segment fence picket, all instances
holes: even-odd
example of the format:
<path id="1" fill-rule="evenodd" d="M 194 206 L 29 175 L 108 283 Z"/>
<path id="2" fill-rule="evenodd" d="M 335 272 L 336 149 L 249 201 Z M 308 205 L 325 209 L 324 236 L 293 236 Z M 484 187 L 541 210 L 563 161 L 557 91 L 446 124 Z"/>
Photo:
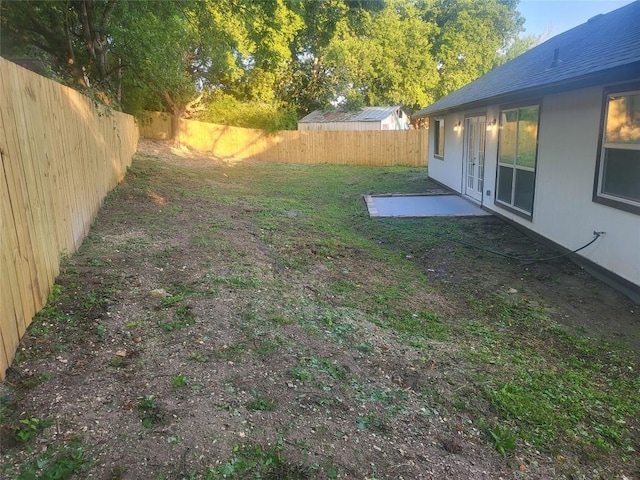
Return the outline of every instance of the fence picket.
<path id="1" fill-rule="evenodd" d="M 264 161 L 309 164 L 316 163 L 379 166 L 389 166 L 398 165 L 424 168 L 427 164 L 427 130 L 389 131 L 282 131 L 275 133 L 270 133 L 259 130 L 219 125 L 183 119 L 179 123 L 181 144 L 192 149 L 207 152 L 211 152 L 213 156 L 230 161 L 239 161 L 251 159 Z M 171 121 L 167 121 L 166 114 L 155 112 L 147 112 L 141 122 L 141 136 L 152 139 L 168 139 L 171 135 Z"/>
<path id="2" fill-rule="evenodd" d="M 0 376 L 1 381 L 13 359 L 21 337 L 37 312 L 45 303 L 59 269 L 61 255 L 75 251 L 88 231 L 106 193 L 122 179 L 136 149 L 139 132 L 133 117 L 117 112 L 96 109 L 91 100 L 77 92 L 0 58 Z"/>

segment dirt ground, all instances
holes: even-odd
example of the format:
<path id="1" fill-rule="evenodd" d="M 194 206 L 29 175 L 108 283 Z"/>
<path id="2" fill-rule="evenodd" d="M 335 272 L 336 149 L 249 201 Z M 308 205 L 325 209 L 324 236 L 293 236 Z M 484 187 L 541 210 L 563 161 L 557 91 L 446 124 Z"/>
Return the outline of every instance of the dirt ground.
<path id="1" fill-rule="evenodd" d="M 189 184 L 182 195 L 175 188 L 170 195 L 143 187 L 146 173 L 137 169 L 106 202 L 82 249 L 65 262 L 58 282 L 60 293 L 49 313 L 59 322 L 36 322 L 27 335 L 0 394 L 21 418 L 54 419 L 25 448 L 8 428 L 2 429 L 2 456 L 7 478 L 16 478 L 20 468 L 56 445 L 70 445 L 77 440 L 88 460 L 76 478 L 117 479 L 168 478 L 231 478 L 255 478 L 239 473 L 243 462 L 276 462 L 265 478 L 452 479 L 640 478 L 638 462 L 602 467 L 526 445 L 504 458 L 488 443 L 474 418 L 446 406 L 457 389 L 463 387 L 467 373 L 461 371 L 451 343 L 435 341 L 415 348 L 348 303 L 349 284 L 366 290 L 370 284 L 384 285 L 388 280 L 385 269 L 346 244 L 335 248 L 328 255 L 311 240 L 304 246 L 310 262 L 300 271 L 280 261 L 286 250 L 303 246 L 269 245 L 264 232 L 251 219 L 255 206 L 241 200 L 194 198 L 186 191 L 200 184 L 204 166 L 211 166 L 214 181 L 225 182 L 223 164 L 200 154 L 142 140 L 139 153 L 164 165 L 180 165 Z M 524 267 L 463 246 L 436 245 L 429 249 L 405 253 L 406 261 L 419 265 L 430 283 L 406 308 L 428 309 L 448 319 L 462 316 L 470 295 L 501 294 L 521 298 L 544 309 L 552 320 L 581 335 L 601 338 L 640 350 L 640 307 L 564 259 Z M 532 251 L 543 256 L 554 255 L 496 218 L 469 220 L 468 229 L 479 232 L 504 252 Z M 69 320 L 80 311 L 84 322 L 79 329 Z M 156 221 L 169 211 L 172 224 Z M 326 288 L 344 281 L 345 291 Z M 464 255 L 451 255 L 451 248 L 463 249 Z M 560 465 L 564 457 L 578 466 Z M 302 215 L 292 207 L 289 216 Z"/>

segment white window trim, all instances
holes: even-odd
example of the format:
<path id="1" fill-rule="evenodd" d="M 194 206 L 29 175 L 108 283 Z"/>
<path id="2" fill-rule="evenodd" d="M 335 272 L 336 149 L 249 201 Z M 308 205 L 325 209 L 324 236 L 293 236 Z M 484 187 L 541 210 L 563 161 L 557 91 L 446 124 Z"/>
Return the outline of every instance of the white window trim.
<path id="1" fill-rule="evenodd" d="M 499 167 L 502 166 L 510 168 L 532 172 L 534 175 L 534 196 L 531 211 L 525 210 L 511 203 L 507 203 L 498 199 L 497 190 L 497 178 L 496 181 L 496 195 L 494 199 L 494 204 L 529 220 L 533 220 L 533 203 L 535 203 L 535 178 L 537 173 L 538 163 L 538 150 L 537 145 L 539 141 L 540 128 L 539 127 L 540 122 L 541 106 L 540 102 L 530 103 L 505 107 L 501 109 L 500 114 L 501 118 L 504 112 L 512 110 L 518 110 L 533 107 L 538 108 L 538 127 L 536 141 L 535 168 L 519 165 L 515 163 L 508 163 L 500 162 L 500 147 L 498 147 L 497 153 L 498 157 L 497 162 L 496 177 L 499 173 Z M 512 176 L 512 200 L 515 190 L 515 175 Z"/>
<path id="2" fill-rule="evenodd" d="M 640 201 L 637 201 L 623 197 L 609 194 L 602 191 L 605 174 L 605 153 L 607 148 L 612 149 L 618 149 L 640 151 L 640 144 L 606 142 L 606 131 L 609 102 L 610 98 L 614 96 L 635 95 L 640 94 L 640 89 L 638 84 L 624 85 L 614 88 L 605 89 L 603 99 L 601 130 L 600 140 L 596 168 L 596 172 L 593 196 L 592 200 L 597 203 L 601 203 L 609 206 L 615 208 L 633 213 L 640 214 Z"/>
<path id="3" fill-rule="evenodd" d="M 436 124 L 438 127 L 433 129 L 434 135 L 434 145 L 433 154 L 434 158 L 440 160 L 444 160 L 445 140 L 446 134 L 445 125 L 445 121 L 444 117 L 435 117 L 434 120 L 434 128 Z M 436 138 L 440 131 L 444 132 L 443 133 L 442 138 L 442 145 Z M 443 153 L 439 154 L 436 149 L 436 145 L 440 145 L 442 152 Z"/>

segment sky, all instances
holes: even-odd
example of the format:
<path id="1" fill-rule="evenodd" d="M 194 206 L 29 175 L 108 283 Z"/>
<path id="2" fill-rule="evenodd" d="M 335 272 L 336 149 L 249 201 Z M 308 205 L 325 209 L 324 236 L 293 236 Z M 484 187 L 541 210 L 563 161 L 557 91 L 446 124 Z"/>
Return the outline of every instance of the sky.
<path id="1" fill-rule="evenodd" d="M 518 10 L 526 20 L 524 25 L 525 31 L 522 35 L 526 36 L 531 35 L 537 36 L 542 35 L 542 42 L 567 30 L 586 22 L 591 18 L 599 14 L 604 14 L 617 9 L 632 2 L 634 0 L 520 0 Z"/>

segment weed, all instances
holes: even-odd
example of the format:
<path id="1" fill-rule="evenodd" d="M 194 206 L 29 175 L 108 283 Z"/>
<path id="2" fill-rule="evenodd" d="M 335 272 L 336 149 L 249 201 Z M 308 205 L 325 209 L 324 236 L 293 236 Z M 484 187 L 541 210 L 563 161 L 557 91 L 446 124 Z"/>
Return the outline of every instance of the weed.
<path id="1" fill-rule="evenodd" d="M 176 387 L 183 387 L 187 385 L 188 381 L 187 377 L 182 374 L 179 374 L 172 376 L 171 381 L 172 385 Z"/>
<path id="2" fill-rule="evenodd" d="M 267 355 L 272 354 L 278 351 L 278 350 L 281 345 L 282 340 L 276 337 L 271 337 L 269 338 L 263 339 L 258 343 L 256 345 L 256 352 L 261 355 Z"/>
<path id="3" fill-rule="evenodd" d="M 270 411 L 274 410 L 276 404 L 275 400 L 263 396 L 258 392 L 252 389 L 251 393 L 254 398 L 245 405 L 248 410 L 259 411 Z"/>
<path id="4" fill-rule="evenodd" d="M 325 474 L 327 475 L 327 478 L 333 479 L 338 478 L 339 474 L 338 468 L 333 465 L 328 465 L 324 467 Z"/>
<path id="5" fill-rule="evenodd" d="M 229 345 L 223 345 L 215 351 L 214 356 L 219 359 L 228 360 L 237 360 L 247 351 L 247 346 L 243 343 L 237 343 Z"/>
<path id="6" fill-rule="evenodd" d="M 352 335 L 355 329 L 351 324 L 340 320 L 340 312 L 327 311 L 320 317 L 319 321 L 324 327 L 325 332 L 338 341 L 348 338 Z"/>
<path id="7" fill-rule="evenodd" d="M 154 396 L 152 395 L 147 395 L 140 399 L 137 406 L 140 416 L 142 424 L 145 428 L 152 428 L 163 421 L 164 416 Z"/>
<path id="8" fill-rule="evenodd" d="M 281 325 L 288 325 L 293 323 L 293 320 L 285 316 L 276 314 L 271 317 L 270 321 L 276 324 Z"/>
<path id="9" fill-rule="evenodd" d="M 173 321 L 163 323 L 160 325 L 162 329 L 169 332 L 186 328 L 190 326 L 194 322 L 195 318 L 193 314 L 190 306 L 182 306 L 182 305 L 176 308 Z"/>
<path id="10" fill-rule="evenodd" d="M 308 369 L 301 365 L 296 365 L 289 370 L 290 375 L 295 379 L 302 381 L 307 381 L 312 380 L 313 376 Z"/>
<path id="11" fill-rule="evenodd" d="M 468 331 L 485 340 L 490 341 L 495 341 L 503 336 L 497 332 L 493 329 L 484 325 L 483 323 L 474 320 L 467 323 L 465 327 Z"/>
<path id="12" fill-rule="evenodd" d="M 124 366 L 125 362 L 123 358 L 121 357 L 115 357 L 111 360 L 110 365 L 111 367 L 115 368 L 119 368 L 123 366 Z"/>
<path id="13" fill-rule="evenodd" d="M 310 478 L 311 472 L 307 467 L 290 463 L 284 455 L 284 441 L 280 438 L 275 445 L 265 447 L 252 443 L 243 444 L 233 446 L 233 458 L 221 466 L 210 468 L 206 476 L 206 480 L 233 479 L 243 479 L 247 478 L 262 479 L 297 480 L 304 480 Z"/>
<path id="14" fill-rule="evenodd" d="M 184 295 L 180 294 L 176 294 L 178 295 L 170 295 L 162 298 L 161 301 L 161 305 L 162 307 L 167 308 L 176 304 L 180 302 L 184 299 Z"/>
<path id="15" fill-rule="evenodd" d="M 331 287 L 332 291 L 339 294 L 347 294 L 353 292 L 357 287 L 355 283 L 351 281 L 347 280 L 340 280 L 333 283 Z"/>
<path id="16" fill-rule="evenodd" d="M 509 430 L 498 425 L 497 424 L 494 428 L 487 431 L 491 438 L 493 446 L 497 452 L 504 457 L 505 457 L 516 449 L 516 445 L 517 437 Z"/>
<path id="17" fill-rule="evenodd" d="M 9 395 L 0 395 L 0 424 L 9 424 L 9 416 L 11 412 L 13 403 Z"/>
<path id="18" fill-rule="evenodd" d="M 73 442 L 70 446 L 61 448 L 60 449 L 55 446 L 50 446 L 44 451 L 39 454 L 37 458 L 22 467 L 16 480 L 30 480 L 36 478 L 42 480 L 66 480 L 83 471 L 88 461 L 83 448 L 78 446 L 77 442 Z"/>
<path id="19" fill-rule="evenodd" d="M 394 328 L 401 332 L 414 336 L 442 341 L 448 339 L 449 335 L 449 327 L 445 324 L 443 319 L 438 314 L 424 310 L 416 313 L 405 310 L 391 321 Z"/>
<path id="20" fill-rule="evenodd" d="M 20 425 L 17 429 L 15 433 L 16 438 L 23 443 L 27 443 L 41 433 L 45 429 L 53 424 L 53 420 L 46 420 L 35 417 L 30 417 L 19 421 Z"/>
<path id="21" fill-rule="evenodd" d="M 347 377 L 347 373 L 345 369 L 335 364 L 331 361 L 327 359 L 314 357 L 304 357 L 300 359 L 300 364 L 304 366 L 305 365 L 320 370 L 326 374 L 330 377 L 337 380 L 345 380 Z"/>
<path id="22" fill-rule="evenodd" d="M 204 363 L 208 361 L 208 357 L 196 352 L 197 353 L 192 353 L 189 358 L 190 360 L 201 363 Z"/>
<path id="23" fill-rule="evenodd" d="M 224 285 L 230 288 L 237 289 L 241 289 L 256 288 L 261 285 L 261 281 L 257 277 L 253 277 L 247 278 L 239 276 L 233 276 L 229 277 L 225 276 L 215 276 L 208 273 L 205 276 L 205 278 L 209 283 L 214 284 Z"/>
<path id="24" fill-rule="evenodd" d="M 362 353 L 367 354 L 373 353 L 374 349 L 373 345 L 370 344 L 366 342 L 361 342 L 355 346 L 356 349 Z"/>
<path id="25" fill-rule="evenodd" d="M 589 362 L 581 360 L 585 350 L 592 356 L 596 347 L 585 345 L 580 339 L 575 346 L 579 353 L 571 355 L 564 351 L 560 357 L 545 359 L 546 363 L 553 362 L 553 369 L 534 368 L 541 363 L 539 356 L 532 355 L 530 359 L 522 358 L 520 350 L 514 351 L 504 347 L 500 349 L 501 356 L 495 357 L 497 364 L 506 366 L 502 379 L 486 391 L 487 398 L 497 411 L 516 425 L 520 438 L 537 446 L 557 444 L 560 439 L 584 446 L 591 445 L 604 452 L 617 448 L 627 450 L 633 447 L 632 435 L 625 419 L 636 418 L 640 413 L 639 380 L 628 375 L 624 370 L 618 369 L 616 373 L 612 372 L 612 365 L 626 363 L 621 359 L 609 359 L 610 363 Z M 602 378 L 609 378 L 608 386 L 603 388 Z M 564 333 L 560 341 L 568 343 L 567 337 Z M 554 337 L 550 335 L 547 341 L 553 342 Z"/>
<path id="26" fill-rule="evenodd" d="M 100 340 L 102 340 L 106 337 L 107 331 L 106 333 L 106 329 L 103 325 L 99 324 L 97 325 L 96 326 L 96 334 Z"/>
<path id="27" fill-rule="evenodd" d="M 357 417 L 356 421 L 358 429 L 366 429 L 380 433 L 387 433 L 391 431 L 388 419 L 384 416 L 379 415 L 375 413 L 370 414 L 365 416 L 361 416 Z"/>

